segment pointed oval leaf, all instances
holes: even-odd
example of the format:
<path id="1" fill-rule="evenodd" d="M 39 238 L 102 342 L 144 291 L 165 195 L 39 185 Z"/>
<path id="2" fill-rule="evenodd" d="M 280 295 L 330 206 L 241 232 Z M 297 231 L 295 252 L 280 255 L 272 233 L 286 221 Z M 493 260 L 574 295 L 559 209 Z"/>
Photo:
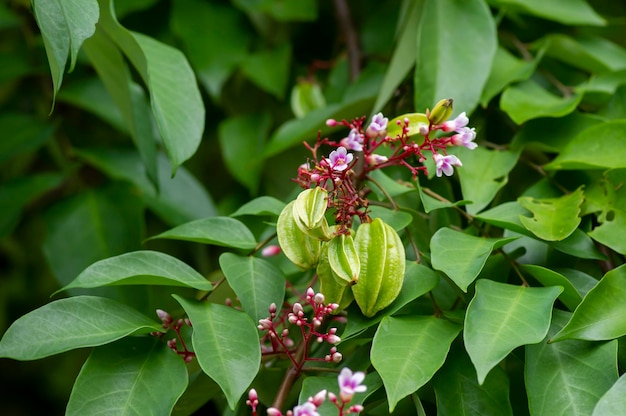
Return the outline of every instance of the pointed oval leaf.
<path id="1" fill-rule="evenodd" d="M 383 318 L 373 339 L 371 353 L 371 362 L 382 378 L 389 404 L 389 413 L 393 412 L 396 405 L 402 398 L 416 391 L 431 379 L 437 370 L 443 365 L 452 342 L 461 331 L 461 327 L 448 321 L 431 316 L 388 317 Z"/>
<path id="2" fill-rule="evenodd" d="M 452 279 L 459 288 L 466 292 L 469 285 L 476 279 L 494 248 L 498 248 L 516 239 L 516 237 L 498 239 L 492 238 L 484 238 L 473 236 L 447 228 L 440 228 L 431 239 L 431 260 L 433 268 L 444 272 Z"/>
<path id="3" fill-rule="evenodd" d="M 564 288 L 563 292 L 559 295 L 559 299 L 564 303 L 566 307 L 573 311 L 578 305 L 582 301 L 582 297 L 574 285 L 563 275 L 553 270 L 541 266 L 529 264 L 523 264 L 518 267 L 530 274 L 541 283 L 544 287 L 555 286 L 560 286 Z"/>
<path id="4" fill-rule="evenodd" d="M 278 217 L 285 206 L 285 203 L 273 197 L 267 196 L 260 196 L 246 203 L 237 209 L 231 216 L 235 217 L 239 216 L 250 215 L 259 216 L 266 215 Z"/>
<path id="5" fill-rule="evenodd" d="M 286 278 L 280 269 L 264 259 L 248 256 L 244 257 L 231 253 L 223 253 L 219 258 L 219 264 L 229 284 L 239 299 L 244 309 L 252 318 L 255 322 L 269 316 L 268 308 L 272 303 L 281 306 L 284 298 Z"/>
<path id="6" fill-rule="evenodd" d="M 227 399 L 230 408 L 234 410 L 240 398 L 250 385 L 259 370 L 261 359 L 261 351 L 259 345 L 258 331 L 255 324 L 247 314 L 229 307 L 212 303 L 189 300 L 176 295 L 173 295 L 186 311 L 192 323 L 194 329 L 192 339 L 194 350 L 200 366 L 206 374 L 219 384 Z"/>
<path id="7" fill-rule="evenodd" d="M 590 7 L 587 1 L 583 0 L 552 0 L 548 1 L 536 0 L 490 0 L 490 3 L 502 7 L 513 7 L 526 13 L 568 25 L 605 25 L 606 21 Z"/>
<path id="8" fill-rule="evenodd" d="M 550 323 L 552 306 L 557 297 L 562 291 L 563 287 L 535 288 L 511 285 L 484 279 L 480 279 L 476 284 L 476 292 L 468 307 L 465 320 L 464 338 L 466 349 L 476 369 L 479 383 L 482 384 L 490 370 L 509 354 L 514 349 L 522 345 L 539 343 L 546 336 Z"/>
<path id="9" fill-rule="evenodd" d="M 533 213 L 533 219 L 525 216 L 520 216 L 521 223 L 529 230 L 538 237 L 544 240 L 551 241 L 562 241 L 573 233 L 580 223 L 580 207 L 584 198 L 582 188 L 578 188 L 576 191 L 558 198 L 543 198 L 539 199 L 530 197 L 521 197 L 517 199 L 521 206 Z"/>
<path id="10" fill-rule="evenodd" d="M 626 406 L 626 374 L 623 374 L 607 392 L 600 398 L 593 411 L 592 416 L 618 416 L 622 415 Z"/>
<path id="11" fill-rule="evenodd" d="M 568 339 L 601 340 L 607 340 L 616 338 L 626 335 L 626 266 L 623 265 L 606 273 L 594 288 L 589 291 L 575 310 L 571 319 L 563 329 L 550 340 L 553 342 Z"/>
<path id="12" fill-rule="evenodd" d="M 544 342 L 526 346 L 525 367 L 525 381 L 529 407 L 531 415 L 550 415 L 589 416 L 601 397 L 608 391 L 618 378 L 617 365 L 617 340 L 603 343 L 573 340 L 560 343 L 550 343 Z M 555 309 L 550 329 L 547 335 L 546 340 L 559 331 L 568 320 L 571 314 Z"/>
<path id="13" fill-rule="evenodd" d="M 119 339 L 134 333 L 146 333 L 163 330 L 159 324 L 132 308 L 111 299 L 92 296 L 77 296 L 51 302 L 21 317 L 10 326 L 0 342 L 0 357 L 6 357 L 18 360 L 34 360 L 74 349 L 102 345 Z"/>
<path id="14" fill-rule="evenodd" d="M 169 239 L 189 241 L 226 247 L 238 248 L 248 250 L 255 248 L 257 243 L 255 238 L 251 231 L 241 222 L 233 218 L 227 217 L 210 217 L 183 224 L 150 238 L 151 239 L 164 238 Z"/>
<path id="15" fill-rule="evenodd" d="M 173 257 L 163 253 L 152 251 L 137 251 L 124 254 L 99 261 L 93 264 L 86 269 L 68 285 L 64 287 L 60 291 L 78 287 L 87 288 L 116 285 L 155 285 L 178 286 L 195 288 L 199 290 L 208 291 L 212 290 L 213 285 L 187 264 Z"/>
<path id="16" fill-rule="evenodd" d="M 188 382 L 187 370 L 184 361 L 161 341 L 157 339 L 132 337 L 94 349 L 83 366 L 74 384 L 65 415 L 126 414 L 170 414 L 176 402 L 186 389 Z"/>

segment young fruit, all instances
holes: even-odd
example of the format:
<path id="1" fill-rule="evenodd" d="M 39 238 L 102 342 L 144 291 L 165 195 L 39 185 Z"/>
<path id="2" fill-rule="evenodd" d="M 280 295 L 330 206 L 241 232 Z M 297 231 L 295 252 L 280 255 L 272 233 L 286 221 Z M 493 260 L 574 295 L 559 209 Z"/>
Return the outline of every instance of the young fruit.
<path id="1" fill-rule="evenodd" d="M 320 254 L 321 242 L 319 239 L 311 237 L 304 233 L 298 226 L 294 218 L 293 210 L 294 200 L 284 207 L 278 219 L 277 226 L 277 233 L 279 244 L 289 260 L 299 267 L 305 270 L 310 269 L 316 266 L 318 262 Z"/>

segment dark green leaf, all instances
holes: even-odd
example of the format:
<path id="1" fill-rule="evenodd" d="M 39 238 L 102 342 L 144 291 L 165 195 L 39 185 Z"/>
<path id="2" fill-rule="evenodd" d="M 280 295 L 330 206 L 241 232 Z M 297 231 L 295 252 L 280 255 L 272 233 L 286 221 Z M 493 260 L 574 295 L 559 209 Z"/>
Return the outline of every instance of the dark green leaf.
<path id="1" fill-rule="evenodd" d="M 572 311 L 575 309 L 582 300 L 582 297 L 574 285 L 563 275 L 557 272 L 541 266 L 528 264 L 524 264 L 519 267 L 530 274 L 536 279 L 545 287 L 556 286 L 560 286 L 564 288 L 563 292 L 559 295 L 559 299 L 564 303 L 566 307 Z"/>
<path id="2" fill-rule="evenodd" d="M 262 89 L 281 100 L 285 95 L 288 79 L 291 59 L 291 52 L 290 45 L 286 43 L 274 49 L 261 51 L 246 57 L 242 63 L 242 71 L 249 79 Z"/>
<path id="3" fill-rule="evenodd" d="M 511 54 L 507 49 L 499 46 L 496 52 L 490 74 L 481 97 L 481 106 L 486 107 L 491 99 L 502 91 L 506 87 L 512 83 L 520 81 L 527 80 L 532 74 L 537 66 L 540 55 L 532 61 L 519 59 Z"/>
<path id="4" fill-rule="evenodd" d="M 3 133 L 3 138 L 0 142 L 0 163 L 16 155 L 34 151 L 47 141 L 52 135 L 54 130 L 53 125 L 43 123 L 34 117 L 19 113 L 14 113 L 6 112 L 0 115 L 0 129 Z"/>
<path id="5" fill-rule="evenodd" d="M 128 338 L 112 344 L 95 348 L 82 368 L 76 380 L 67 406 L 66 415 L 125 414 L 170 414 L 177 400 L 184 392 L 188 383 L 186 366 L 181 358 L 159 340 L 146 338 Z"/>
<path id="6" fill-rule="evenodd" d="M 226 247 L 230 247 L 250 250 L 256 247 L 257 243 L 255 238 L 251 231 L 241 222 L 233 218 L 227 217 L 212 217 L 201 219 L 180 225 L 174 228 L 150 238 L 152 239 L 163 238 L 196 242 L 205 244 L 209 244 Z"/>
<path id="7" fill-rule="evenodd" d="M 21 360 L 34 360 L 74 349 L 102 345 L 119 339 L 134 333 L 148 333 L 154 331 L 162 331 L 161 325 L 143 315 L 130 307 L 110 299 L 91 296 L 77 296 L 51 302 L 19 318 L 8 329 L 0 342 L 0 356 Z"/>

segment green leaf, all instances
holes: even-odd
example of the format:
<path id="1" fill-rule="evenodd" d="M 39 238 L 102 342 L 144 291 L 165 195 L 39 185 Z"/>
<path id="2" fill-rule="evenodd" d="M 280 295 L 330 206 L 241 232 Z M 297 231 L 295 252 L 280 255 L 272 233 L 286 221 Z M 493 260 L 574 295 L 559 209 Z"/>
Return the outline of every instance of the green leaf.
<path id="1" fill-rule="evenodd" d="M 99 261 L 88 267 L 69 284 L 58 291 L 74 288 L 89 288 L 114 285 L 159 285 L 189 287 L 205 291 L 213 290 L 213 285 L 187 264 L 169 255 L 154 251 L 135 251 Z"/>
<path id="2" fill-rule="evenodd" d="M 543 167 L 547 170 L 580 169 L 589 169 L 626 168 L 626 150 L 622 144 L 623 138 L 626 133 L 626 120 L 615 120 L 596 125 L 588 128 L 582 131 L 572 140 L 567 145 L 559 155 L 551 162 Z M 603 140 L 597 140 L 600 136 Z"/>
<path id="3" fill-rule="evenodd" d="M 507 113 L 515 123 L 520 124 L 533 119 L 543 117 L 562 117 L 573 112 L 576 108 L 582 98 L 582 94 L 576 93 L 566 97 L 560 97 L 548 91 L 532 80 L 528 80 L 509 87 L 501 94 L 500 105 L 501 109 Z"/>
<path id="4" fill-rule="evenodd" d="M 171 17 L 173 32 L 181 38 L 185 50 L 197 74 L 199 80 L 215 100 L 219 97 L 224 84 L 247 55 L 248 46 L 252 37 L 243 15 L 230 5 L 198 0 L 189 0 L 184 2 L 173 2 Z"/>
<path id="5" fill-rule="evenodd" d="M 187 371 L 184 361 L 159 340 L 147 338 L 127 338 L 112 344 L 94 349 L 79 373 L 73 388 L 66 411 L 66 415 L 109 414 L 170 414 L 177 400 L 184 392 L 188 383 Z"/>
<path id="6" fill-rule="evenodd" d="M 161 325 L 129 307 L 111 299 L 91 296 L 77 296 L 51 302 L 17 319 L 8 329 L 0 342 L 0 357 L 6 357 L 18 360 L 34 360 L 75 349 L 102 345 L 119 339 L 131 334 L 142 334 L 154 331 L 162 331 Z"/>
<path id="7" fill-rule="evenodd" d="M 0 142 L 0 163 L 14 156 L 26 153 L 33 152 L 43 145 L 52 136 L 54 129 L 53 125 L 44 123 L 32 116 L 20 113 L 5 112 L 0 115 L 0 129 L 3 133 L 3 138 Z"/>
<path id="8" fill-rule="evenodd" d="M 516 10 L 539 17 L 569 25 L 587 25 L 598 26 L 605 25 L 606 21 L 590 7 L 585 0 L 553 0 L 549 1 L 535 0 L 489 0 L 490 3 L 506 10 Z"/>
<path id="9" fill-rule="evenodd" d="M 297 2 L 293 2 L 277 0 L 267 0 L 260 3 L 260 10 L 270 15 L 280 21 L 308 21 L 315 20 L 317 16 L 317 8 L 315 0 L 301 0 Z"/>
<path id="10" fill-rule="evenodd" d="M 471 113 L 478 103 L 489 74 L 485 68 L 490 68 L 497 49 L 497 39 L 494 19 L 486 3 L 481 0 L 458 1 L 454 0 L 427 0 L 424 5 L 418 30 L 417 53 L 417 64 L 414 75 L 415 107 L 416 111 L 422 111 L 435 105 L 440 99 L 453 98 L 455 107 L 459 113 L 463 111 Z"/>
<path id="11" fill-rule="evenodd" d="M 514 415 L 509 398 L 509 380 L 505 371 L 497 366 L 487 377 L 482 385 L 478 384 L 476 373 L 466 352 L 460 347 L 453 345 L 450 354 L 442 368 L 438 371 L 433 380 L 433 384 L 436 396 L 437 408 L 437 414 L 441 416 L 473 415 L 477 416 L 492 415 Z"/>
<path id="12" fill-rule="evenodd" d="M 563 291 L 563 287 L 536 288 L 520 286 L 515 286 L 484 279 L 480 279 L 476 284 L 476 293 L 469 305 L 465 317 L 464 336 L 465 346 L 477 372 L 478 382 L 482 385 L 491 369 L 516 348 L 523 345 L 537 343 L 544 339 L 550 324 L 552 306 L 558 295 Z"/>
<path id="13" fill-rule="evenodd" d="M 544 341 L 539 344 L 526 346 L 525 378 L 530 414 L 537 415 L 560 415 L 585 416 L 590 415 L 599 400 L 617 380 L 617 341 L 603 343 L 571 340 L 566 342 L 550 344 Z M 555 309 L 551 327 L 547 335 L 547 339 L 553 336 L 567 321 L 571 314 Z"/>
<path id="14" fill-rule="evenodd" d="M 525 227 L 538 237 L 544 240 L 551 241 L 560 241 L 571 235 L 580 223 L 580 207 L 584 198 L 582 188 L 578 188 L 576 191 L 558 198 L 546 198 L 538 199 L 530 197 L 519 197 L 518 201 L 522 207 L 532 212 L 534 216 L 531 218 L 521 215 L 520 220 Z"/>
<path id="15" fill-rule="evenodd" d="M 257 243 L 255 238 L 251 231 L 241 222 L 233 218 L 232 217 L 211 217 L 197 220 L 183 224 L 152 237 L 150 239 L 164 238 L 178 240 L 189 241 L 226 247 L 230 247 L 250 250 L 256 247 Z"/>
<path id="16" fill-rule="evenodd" d="M 387 196 L 396 197 L 410 192 L 414 192 L 415 188 L 410 183 L 398 181 L 393 179 L 381 170 L 374 170 L 369 175 L 370 180 L 373 184 L 372 189 L 381 200 L 386 200 Z M 381 188 L 385 189 L 385 193 L 382 192 Z"/>
<path id="17" fill-rule="evenodd" d="M 566 307 L 572 311 L 577 307 L 582 300 L 582 297 L 574 285 L 563 275 L 553 270 L 541 266 L 528 264 L 520 265 L 521 270 L 526 271 L 541 283 L 545 287 L 556 286 L 560 286 L 564 288 L 563 292 L 559 295 L 559 299 L 564 303 Z"/>
<path id="18" fill-rule="evenodd" d="M 184 55 L 178 50 L 139 33 L 129 31 L 120 25 L 114 14 L 112 0 L 100 0 L 101 11 L 100 24 L 106 33 L 122 50 L 141 76 L 149 91 L 152 109 L 172 167 L 172 177 L 177 167 L 192 156 L 200 143 L 204 129 L 205 113 L 204 105 L 198 89 L 194 73 Z"/>
<path id="19" fill-rule="evenodd" d="M 228 282 L 240 301 L 244 309 L 252 318 L 256 322 L 269 316 L 268 308 L 272 303 L 278 306 L 282 305 L 285 293 L 285 285 L 286 279 L 283 273 L 271 263 L 263 259 L 248 256 L 244 257 L 229 253 L 223 253 L 219 259 L 220 266 Z"/>
<path id="20" fill-rule="evenodd" d="M 596 36 L 582 35 L 575 38 L 562 34 L 554 33 L 543 38 L 538 42 L 542 45 L 547 44 L 546 55 L 560 60 L 576 68 L 580 68 L 586 72 L 593 73 L 598 73 L 610 71 L 615 71 L 626 68 L 626 50 L 617 44 L 610 41 L 604 38 Z"/>
<path id="21" fill-rule="evenodd" d="M 517 238 L 484 238 L 473 236 L 447 228 L 441 228 L 431 237 L 431 262 L 434 269 L 445 272 L 455 284 L 465 292 L 470 284 L 476 279 L 493 250 L 499 248 Z"/>
<path id="22" fill-rule="evenodd" d="M 426 188 L 421 186 L 418 179 L 416 184 L 424 210 L 426 213 L 430 213 L 431 211 L 444 208 L 448 208 L 456 206 L 464 205 L 473 202 L 468 200 L 461 200 L 454 202 L 437 198 L 431 195 L 432 193 L 430 188 Z"/>
<path id="23" fill-rule="evenodd" d="M 273 197 L 267 196 L 261 196 L 247 202 L 237 209 L 231 216 L 235 217 L 240 216 L 248 215 L 261 216 L 266 215 L 278 217 L 285 206 L 285 203 Z"/>
<path id="24" fill-rule="evenodd" d="M 454 149 L 455 155 L 459 157 L 463 163 L 463 168 L 458 170 L 461 187 L 464 199 L 472 202 L 466 205 L 467 212 L 473 215 L 479 212 L 489 205 L 500 189 L 502 189 L 508 182 L 508 176 L 510 172 L 516 164 L 519 157 L 519 152 L 490 150 L 481 147 L 471 150 L 463 147 Z"/>
<path id="25" fill-rule="evenodd" d="M 218 131 L 219 140 L 225 164 L 228 170 L 238 181 L 249 189 L 252 193 L 256 193 L 261 179 L 262 158 L 259 157 L 271 126 L 271 118 L 268 112 L 256 114 L 231 117 L 219 124 Z"/>
<path id="26" fill-rule="evenodd" d="M 413 216 L 408 212 L 392 210 L 384 207 L 378 206 L 369 206 L 369 213 L 370 217 L 375 218 L 381 218 L 384 222 L 388 224 L 397 231 L 401 230 L 408 226 L 413 220 Z"/>
<path id="27" fill-rule="evenodd" d="M 97 0 L 34 0 L 32 5 L 36 20 L 41 31 L 52 75 L 54 90 L 54 96 L 59 91 L 69 54 L 70 58 L 69 72 L 73 70 L 79 50 L 84 40 L 92 36 L 99 18 L 99 9 Z"/>
<path id="28" fill-rule="evenodd" d="M 512 54 L 505 48 L 499 46 L 496 52 L 490 74 L 482 93 L 481 100 L 481 106 L 486 107 L 491 99 L 502 91 L 506 87 L 512 83 L 529 79 L 536 68 L 541 54 L 532 61 L 519 59 Z"/>
<path id="29" fill-rule="evenodd" d="M 550 341 L 554 342 L 568 339 L 599 340 L 608 340 L 626 335 L 626 266 L 623 265 L 606 273 L 596 286 L 588 292 L 574 312 L 569 322 Z"/>
<path id="30" fill-rule="evenodd" d="M 435 373 L 443 364 L 451 344 L 461 330 L 461 327 L 448 321 L 431 316 L 391 317 L 387 315 L 381 322 L 373 339 L 371 353 L 371 362 L 382 378 L 385 388 L 389 404 L 389 413 L 393 412 L 394 408 L 401 399 L 417 390 L 431 379 Z"/>
<path id="31" fill-rule="evenodd" d="M 326 105 L 326 101 L 318 82 L 314 80 L 304 79 L 299 79 L 292 89 L 290 97 L 290 102 L 291 110 L 297 118 L 301 118 L 311 111 L 322 108 Z"/>
<path id="32" fill-rule="evenodd" d="M 247 56 L 242 63 L 242 71 L 252 82 L 265 91 L 275 96 L 276 98 L 281 99 L 285 96 L 289 74 L 291 59 L 291 49 L 289 43 L 284 43 L 274 49 L 264 50 Z"/>
<path id="33" fill-rule="evenodd" d="M 261 358 L 257 328 L 251 318 L 245 313 L 226 306 L 211 303 L 188 300 L 176 295 L 172 296 L 183 306 L 191 321 L 194 329 L 192 339 L 194 349 L 198 362 L 205 373 L 219 384 L 226 397 L 230 408 L 234 410 L 240 397 L 247 389 L 259 370 Z"/>
<path id="34" fill-rule="evenodd" d="M 600 398 L 593 411 L 592 416 L 620 416 L 626 408 L 626 375 L 622 375 L 608 391 Z"/>
<path id="35" fill-rule="evenodd" d="M 350 319 L 347 320 L 346 327 L 341 335 L 342 341 L 346 340 L 361 333 L 381 321 L 382 317 L 392 315 L 411 302 L 436 287 L 441 278 L 430 268 L 414 262 L 407 262 L 402 286 L 399 296 L 386 308 L 370 319 L 359 313 L 350 314 Z"/>

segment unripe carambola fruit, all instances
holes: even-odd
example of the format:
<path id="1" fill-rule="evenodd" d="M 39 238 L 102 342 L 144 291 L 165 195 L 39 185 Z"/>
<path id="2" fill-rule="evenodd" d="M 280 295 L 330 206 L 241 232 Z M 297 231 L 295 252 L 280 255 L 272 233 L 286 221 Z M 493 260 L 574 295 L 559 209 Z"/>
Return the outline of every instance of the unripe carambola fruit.
<path id="1" fill-rule="evenodd" d="M 434 125 L 438 125 L 446 121 L 451 115 L 453 111 L 453 99 L 443 99 L 438 102 L 430 113 L 429 118 L 430 122 Z"/>
<path id="2" fill-rule="evenodd" d="M 339 308 L 335 310 L 335 314 L 346 308 L 352 301 L 355 298 L 350 290 L 350 283 L 340 279 L 334 275 L 334 273 L 331 268 L 328 255 L 328 243 L 324 242 L 322 245 L 320 256 L 316 271 L 320 285 L 319 290 L 324 296 L 326 304 L 335 303 L 339 305 Z"/>
<path id="3" fill-rule="evenodd" d="M 353 236 L 341 234 L 335 236 L 326 244 L 328 245 L 327 252 L 329 264 L 334 276 L 338 281 L 338 283 L 344 285 L 349 284 L 351 285 L 356 283 L 358 279 L 360 270 L 360 261 L 354 243 Z"/>
<path id="4" fill-rule="evenodd" d="M 330 235 L 328 223 L 324 215 L 325 215 L 328 205 L 328 191 L 320 187 L 316 187 L 311 189 L 306 189 L 299 194 L 293 206 L 293 214 L 297 225 L 303 232 L 311 237 L 317 238 L 326 241 L 330 239 Z"/>
<path id="5" fill-rule="evenodd" d="M 298 226 L 294 218 L 293 207 L 296 201 L 291 201 L 282 210 L 277 222 L 277 234 L 279 243 L 286 256 L 297 266 L 305 270 L 310 269 L 316 266 L 320 257 L 321 242 L 319 239 L 311 237 L 304 233 Z"/>
<path id="6" fill-rule="evenodd" d="M 360 270 L 358 282 L 352 288 L 355 300 L 365 316 L 370 317 L 386 307 L 394 301 L 400 292 L 403 282 L 406 262 L 405 251 L 400 238 L 395 230 L 379 218 L 375 218 L 371 223 L 363 223 L 358 227 L 354 241 L 356 249 L 360 259 Z"/>

